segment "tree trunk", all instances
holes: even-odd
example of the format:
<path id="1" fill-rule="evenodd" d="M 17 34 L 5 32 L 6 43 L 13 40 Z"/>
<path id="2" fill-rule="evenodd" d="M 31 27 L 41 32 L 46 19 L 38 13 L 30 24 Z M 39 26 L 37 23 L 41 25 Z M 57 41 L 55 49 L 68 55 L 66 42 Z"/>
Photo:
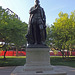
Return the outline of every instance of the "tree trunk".
<path id="1" fill-rule="evenodd" d="M 16 56 L 18 56 L 18 48 L 16 46 Z"/>
<path id="2" fill-rule="evenodd" d="M 62 58 L 64 58 L 64 51 L 65 50 L 61 51 L 62 55 Z"/>
<path id="3" fill-rule="evenodd" d="M 69 51 L 67 49 L 67 55 L 69 58 Z"/>
<path id="4" fill-rule="evenodd" d="M 6 56 L 7 48 L 6 51 L 4 53 L 4 61 L 6 59 L 5 54 Z"/>
<path id="5" fill-rule="evenodd" d="M 72 56 L 72 51 L 70 51 L 70 56 Z"/>

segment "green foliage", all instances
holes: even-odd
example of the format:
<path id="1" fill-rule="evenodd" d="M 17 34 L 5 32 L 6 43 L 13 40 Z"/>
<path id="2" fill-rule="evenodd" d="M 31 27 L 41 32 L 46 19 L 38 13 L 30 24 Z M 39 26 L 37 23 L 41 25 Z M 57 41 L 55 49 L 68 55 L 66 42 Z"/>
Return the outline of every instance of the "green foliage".
<path id="1" fill-rule="evenodd" d="M 50 39 L 49 41 L 50 35 L 50 28 L 51 27 L 47 26 L 46 31 L 47 31 L 47 35 L 48 35 L 46 39 L 46 43 L 49 47 L 50 43 Z"/>
<path id="2" fill-rule="evenodd" d="M 65 49 L 69 50 L 69 46 L 70 47 L 74 44 L 75 38 L 75 11 L 70 13 L 72 14 L 70 16 L 66 13 L 61 12 L 57 15 L 59 15 L 59 18 L 55 19 L 57 20 L 55 21 L 53 26 L 51 26 L 51 30 L 52 32 L 51 35 L 53 36 L 51 36 L 54 40 L 56 47 L 58 47 L 60 49 Z"/>
<path id="3" fill-rule="evenodd" d="M 57 15 L 59 15 L 59 18 L 56 18 L 53 26 L 52 24 L 51 27 L 47 27 L 47 44 L 52 47 L 55 49 L 63 50 L 67 49 L 68 50 L 72 50 L 74 48 L 75 50 L 75 11 L 70 13 L 72 14 L 70 15 L 69 15 L 66 13 L 61 12 Z M 50 44 L 51 44 L 52 45 L 50 45 Z"/>
<path id="4" fill-rule="evenodd" d="M 17 47 L 19 47 L 25 44 L 26 42 L 25 34 L 27 33 L 27 24 L 24 22 L 23 22 L 14 16 L 16 15 L 14 14 L 15 15 L 9 14 L 10 13 L 1 7 L 0 8 L 0 39 L 4 40 L 6 44 L 7 42 L 7 44 L 10 43 L 15 43 L 13 44 Z"/>

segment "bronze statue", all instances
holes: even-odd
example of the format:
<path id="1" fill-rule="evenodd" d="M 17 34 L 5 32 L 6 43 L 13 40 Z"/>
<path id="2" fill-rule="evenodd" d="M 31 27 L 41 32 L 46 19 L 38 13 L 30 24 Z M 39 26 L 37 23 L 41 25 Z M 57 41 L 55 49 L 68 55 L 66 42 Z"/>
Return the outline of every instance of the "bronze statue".
<path id="1" fill-rule="evenodd" d="M 28 34 L 26 36 L 28 43 L 29 44 L 45 44 L 46 36 L 46 20 L 45 13 L 43 9 L 40 5 L 39 3 L 41 2 L 39 0 L 35 0 L 35 6 L 32 7 L 29 12 L 30 15 L 28 29 Z"/>

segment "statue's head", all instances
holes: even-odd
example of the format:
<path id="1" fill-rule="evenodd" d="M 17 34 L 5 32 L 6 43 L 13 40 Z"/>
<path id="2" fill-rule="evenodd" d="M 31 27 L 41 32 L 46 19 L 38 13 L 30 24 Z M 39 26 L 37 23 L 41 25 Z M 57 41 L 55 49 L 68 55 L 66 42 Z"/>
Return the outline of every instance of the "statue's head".
<path id="1" fill-rule="evenodd" d="M 35 0 L 35 5 L 39 5 L 40 1 L 39 0 Z"/>

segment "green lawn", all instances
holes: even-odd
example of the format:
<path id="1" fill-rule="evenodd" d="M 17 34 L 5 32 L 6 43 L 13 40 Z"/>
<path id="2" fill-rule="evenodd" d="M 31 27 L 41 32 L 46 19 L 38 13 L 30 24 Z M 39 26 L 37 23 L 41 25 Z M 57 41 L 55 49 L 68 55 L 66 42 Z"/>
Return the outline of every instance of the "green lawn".
<path id="1" fill-rule="evenodd" d="M 0 59 L 0 67 L 5 66 L 20 66 L 24 65 L 26 61 L 26 57 L 24 56 L 17 56 L 19 57 L 13 56 L 7 56 L 9 57 L 6 56 L 7 59 L 5 60 L 3 60 L 3 56 L 1 56 Z M 51 64 L 52 65 L 56 65 L 67 66 L 74 67 L 75 69 L 75 57 L 71 57 L 64 59 L 63 60 L 61 56 L 51 56 L 50 58 L 51 62 L 50 60 Z"/>
<path id="2" fill-rule="evenodd" d="M 3 57 L 0 57 L 0 64 L 1 68 L 3 66 L 19 66 L 24 65 L 26 61 L 26 57 L 24 56 L 17 56 L 19 57 L 13 56 L 6 56 L 6 60 L 3 60 Z"/>
<path id="3" fill-rule="evenodd" d="M 74 67 L 75 69 L 75 56 L 72 56 L 68 58 L 68 57 L 64 59 L 62 57 L 58 56 L 56 57 L 51 57 L 50 61 L 51 59 L 51 65 L 56 65 L 67 66 Z"/>

